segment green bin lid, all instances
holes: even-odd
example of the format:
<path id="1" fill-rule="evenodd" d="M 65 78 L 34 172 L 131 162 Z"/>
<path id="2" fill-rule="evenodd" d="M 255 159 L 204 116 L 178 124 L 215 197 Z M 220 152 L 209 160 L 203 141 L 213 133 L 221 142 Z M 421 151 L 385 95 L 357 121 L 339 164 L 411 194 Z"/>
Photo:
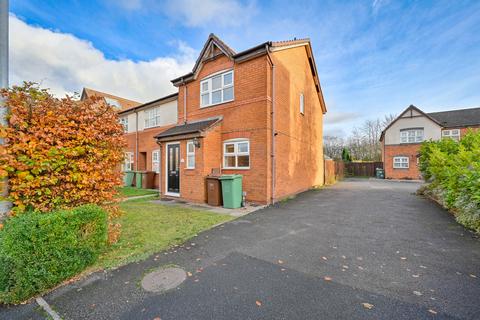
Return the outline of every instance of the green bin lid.
<path id="1" fill-rule="evenodd" d="M 242 177 L 242 175 L 236 174 L 229 174 L 227 175 L 222 175 L 218 178 L 221 180 L 230 180 L 237 179 Z"/>

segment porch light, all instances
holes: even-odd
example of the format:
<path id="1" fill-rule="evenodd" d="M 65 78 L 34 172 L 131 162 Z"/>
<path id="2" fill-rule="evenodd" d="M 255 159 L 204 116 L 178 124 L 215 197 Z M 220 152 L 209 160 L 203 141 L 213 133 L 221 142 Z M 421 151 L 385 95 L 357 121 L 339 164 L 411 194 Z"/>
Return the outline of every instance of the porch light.
<path id="1" fill-rule="evenodd" d="M 200 142 L 198 138 L 194 138 L 193 141 L 193 143 L 196 148 L 200 148 Z"/>

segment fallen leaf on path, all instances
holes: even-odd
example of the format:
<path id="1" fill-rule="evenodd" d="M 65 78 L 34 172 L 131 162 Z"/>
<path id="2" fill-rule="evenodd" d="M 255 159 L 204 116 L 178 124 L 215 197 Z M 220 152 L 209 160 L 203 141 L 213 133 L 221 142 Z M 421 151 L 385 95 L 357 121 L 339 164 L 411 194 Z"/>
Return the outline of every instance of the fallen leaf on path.
<path id="1" fill-rule="evenodd" d="M 283 261 L 282 260 L 278 260 L 278 264 L 283 264 Z"/>
<path id="2" fill-rule="evenodd" d="M 330 281 L 333 279 L 331 277 L 325 276 L 324 279 L 326 281 Z"/>
<path id="3" fill-rule="evenodd" d="M 418 291 L 413 291 L 414 294 L 418 296 L 422 296 L 422 293 Z"/>
<path id="4" fill-rule="evenodd" d="M 187 276 L 190 277 L 192 276 L 192 273 L 191 272 L 187 272 Z"/>
<path id="5" fill-rule="evenodd" d="M 477 278 L 477 276 L 473 274 L 468 275 L 473 278 Z"/>
<path id="6" fill-rule="evenodd" d="M 346 256 L 342 255 L 342 257 L 341 255 L 342 259 L 346 259 Z"/>
<path id="7" fill-rule="evenodd" d="M 420 265 L 420 268 L 427 269 L 427 267 L 422 265 Z"/>
<path id="8" fill-rule="evenodd" d="M 363 307 L 369 310 L 373 308 L 374 306 L 373 304 L 367 303 L 362 303 Z"/>
<path id="9" fill-rule="evenodd" d="M 262 305 L 261 301 L 258 300 L 257 299 L 256 304 L 258 307 L 262 306 Z"/>
<path id="10" fill-rule="evenodd" d="M 435 310 L 431 309 L 430 309 L 427 311 L 433 314 L 437 314 L 437 312 Z"/>
<path id="11" fill-rule="evenodd" d="M 421 275 L 415 274 L 413 275 L 412 276 L 412 277 L 417 278 Z"/>
<path id="12" fill-rule="evenodd" d="M 402 260 L 406 260 L 408 258 L 404 257 L 399 258 Z"/>
<path id="13" fill-rule="evenodd" d="M 326 261 L 328 259 L 324 256 L 321 258 Z"/>
<path id="14" fill-rule="evenodd" d="M 287 269 L 281 268 L 281 270 L 282 272 L 286 270 Z"/>
<path id="15" fill-rule="evenodd" d="M 346 269 L 350 268 L 346 265 L 341 266 L 345 269 Z"/>

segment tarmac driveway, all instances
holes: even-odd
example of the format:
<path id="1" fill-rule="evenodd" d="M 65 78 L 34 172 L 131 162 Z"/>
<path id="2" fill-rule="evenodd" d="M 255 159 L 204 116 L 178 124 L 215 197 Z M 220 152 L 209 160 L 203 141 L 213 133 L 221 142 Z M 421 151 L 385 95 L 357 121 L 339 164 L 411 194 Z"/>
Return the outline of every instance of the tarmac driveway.
<path id="1" fill-rule="evenodd" d="M 96 274 L 83 281 L 59 289 L 43 298 L 65 319 L 359 319 L 480 319 L 480 240 L 456 223 L 448 213 L 429 201 L 414 195 L 419 183 L 370 180 L 358 180 L 348 180 L 322 190 L 303 193 L 296 198 L 256 212 L 201 234 L 183 247 L 159 254 L 143 262 L 129 265 L 113 271 Z M 143 275 L 153 268 L 172 264 L 180 266 L 192 274 L 176 289 L 161 294 L 147 293 L 138 285 Z M 42 318 L 32 305 L 0 311 L 0 318 Z"/>

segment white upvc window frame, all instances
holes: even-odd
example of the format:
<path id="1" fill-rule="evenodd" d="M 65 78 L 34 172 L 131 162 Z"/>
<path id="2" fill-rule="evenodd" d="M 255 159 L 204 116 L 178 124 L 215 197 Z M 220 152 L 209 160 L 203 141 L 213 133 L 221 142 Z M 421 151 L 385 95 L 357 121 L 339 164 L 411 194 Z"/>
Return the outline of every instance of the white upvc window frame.
<path id="1" fill-rule="evenodd" d="M 186 169 L 195 169 L 195 145 L 193 141 L 187 141 L 186 146 Z M 188 149 L 191 147 L 191 150 Z"/>
<path id="2" fill-rule="evenodd" d="M 393 158 L 393 168 L 396 169 L 409 169 L 409 157 L 407 156 L 396 156 L 394 157 Z"/>
<path id="3" fill-rule="evenodd" d="M 158 174 L 160 173 L 160 150 L 155 150 L 153 151 L 152 152 L 152 171 L 153 171 Z"/>
<path id="4" fill-rule="evenodd" d="M 119 123 L 123 126 L 124 132 L 124 133 L 128 133 L 129 129 L 129 127 L 128 116 L 124 116 L 119 118 Z"/>
<path id="5" fill-rule="evenodd" d="M 144 124 L 144 128 L 151 128 L 156 127 L 160 125 L 160 107 L 156 107 L 154 108 L 148 109 L 144 111 L 144 117 L 145 115 Z"/>
<path id="6" fill-rule="evenodd" d="M 304 115 L 305 113 L 305 102 L 303 91 L 301 94 L 300 92 L 299 103 L 300 103 L 299 108 L 300 114 Z"/>
<path id="7" fill-rule="evenodd" d="M 124 155 L 125 157 L 124 162 L 122 167 L 122 171 L 133 171 L 134 163 L 134 156 L 133 152 L 125 152 Z"/>
<path id="8" fill-rule="evenodd" d="M 460 139 L 460 129 L 449 129 L 445 130 L 442 130 L 442 138 L 450 138 L 454 140 L 459 141 Z"/>
<path id="9" fill-rule="evenodd" d="M 250 169 L 251 160 L 250 157 L 250 143 L 249 139 L 243 138 L 239 138 L 237 139 L 233 139 L 227 140 L 223 142 L 223 169 L 246 170 Z M 248 156 L 248 166 L 238 166 L 238 156 Z M 227 157 L 235 157 L 235 166 L 228 166 L 226 161 Z M 248 151 L 239 151 L 239 145 L 245 144 L 246 143 Z M 233 152 L 227 152 L 227 145 L 233 145 L 234 147 Z"/>
<path id="10" fill-rule="evenodd" d="M 403 144 L 420 143 L 424 141 L 424 129 L 422 128 L 414 128 L 410 129 L 400 130 L 400 143 Z"/>
<path id="11" fill-rule="evenodd" d="M 200 108 L 203 108 L 234 101 L 235 96 L 234 87 L 234 72 L 233 68 L 228 70 L 223 70 L 208 76 L 200 81 Z M 221 81 L 219 88 L 213 89 L 213 79 L 219 78 L 219 76 Z M 224 94 L 225 90 L 231 88 L 232 92 L 232 96 L 231 99 L 225 99 Z M 214 103 L 212 98 L 214 93 L 220 92 L 220 101 Z M 225 75 L 231 75 L 231 83 L 225 84 Z M 204 96 L 208 97 L 207 102 L 204 102 L 203 98 Z"/>

